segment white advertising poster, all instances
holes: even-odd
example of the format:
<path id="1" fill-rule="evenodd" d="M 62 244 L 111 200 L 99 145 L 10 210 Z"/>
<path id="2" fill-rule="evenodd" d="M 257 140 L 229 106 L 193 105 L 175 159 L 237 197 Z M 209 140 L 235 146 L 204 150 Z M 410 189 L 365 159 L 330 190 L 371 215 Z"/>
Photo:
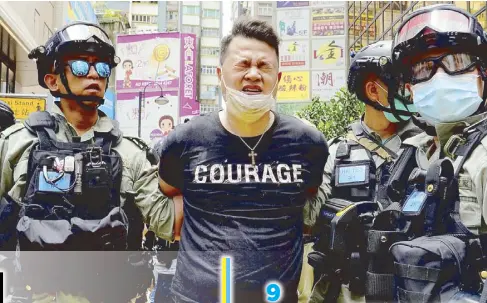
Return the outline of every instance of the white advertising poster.
<path id="1" fill-rule="evenodd" d="M 312 69 L 343 69 L 345 66 L 345 37 L 335 37 L 337 38 L 316 39 L 312 39 L 311 58 Z"/>
<path id="2" fill-rule="evenodd" d="M 310 33 L 310 10 L 306 8 L 295 8 L 291 9 L 283 9 L 277 11 L 277 29 L 280 37 L 284 40 L 294 39 L 299 38 L 308 38 Z"/>
<path id="3" fill-rule="evenodd" d="M 172 95 L 168 94 L 164 95 L 169 101 L 169 103 L 161 105 L 154 102 L 159 95 L 156 91 L 150 93 L 146 93 L 146 97 L 144 98 L 141 113 L 141 138 L 147 143 L 154 143 L 159 140 L 173 130 L 176 125 L 179 124 L 178 113 L 179 99 L 176 92 Z M 139 97 L 137 93 L 120 93 L 118 96 L 116 111 L 117 111 L 117 119 L 120 123 L 120 128 L 124 135 L 133 136 L 138 136 L 138 130 Z"/>
<path id="4" fill-rule="evenodd" d="M 319 97 L 321 101 L 328 101 L 334 96 L 336 92 L 340 90 L 341 88 L 346 87 L 347 81 L 346 71 L 342 69 L 343 70 L 328 70 L 312 71 L 312 79 L 310 80 L 312 89 L 312 97 Z"/>
<path id="5" fill-rule="evenodd" d="M 309 40 L 286 40 L 281 42 L 279 52 L 279 68 L 281 71 L 300 70 L 309 70 Z"/>

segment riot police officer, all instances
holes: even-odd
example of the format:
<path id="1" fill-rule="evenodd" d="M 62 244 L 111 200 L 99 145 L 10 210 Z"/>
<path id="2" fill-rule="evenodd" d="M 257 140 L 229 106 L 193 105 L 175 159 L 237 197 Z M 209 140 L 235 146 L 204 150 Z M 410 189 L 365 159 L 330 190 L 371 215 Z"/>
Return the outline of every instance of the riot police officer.
<path id="1" fill-rule="evenodd" d="M 353 57 L 348 76 L 348 90 L 356 95 L 360 101 L 365 102 L 365 112 L 359 121 L 350 125 L 348 133 L 345 138 L 338 138 L 330 141 L 330 156 L 325 167 L 324 180 L 316 199 L 323 206 L 320 215 L 327 214 L 332 217 L 338 211 L 353 203 L 364 201 L 370 201 L 377 205 L 377 210 L 384 209 L 401 196 L 399 192 L 405 189 L 395 188 L 396 195 L 391 198 L 390 179 L 394 176 L 396 178 L 402 173 L 397 171 L 397 161 L 404 152 L 402 141 L 420 132 L 411 122 L 410 117 L 415 111 L 413 106 L 407 102 L 406 98 L 395 93 L 393 100 L 388 100 L 389 88 L 397 86 L 391 76 L 391 62 L 390 57 L 392 41 L 379 41 L 362 49 Z M 315 279 L 317 281 L 309 302 L 331 302 L 337 299 L 341 278 L 321 272 L 322 279 L 318 267 L 325 269 L 340 262 L 335 260 L 317 260 L 329 265 L 315 265 Z M 353 286 L 345 281 L 341 288 L 342 297 L 344 301 L 364 300 L 365 272 L 366 266 L 363 253 L 356 264 L 351 266 L 358 271 L 356 277 L 360 276 L 361 291 L 355 290 Z M 322 222 L 319 218 L 315 226 L 320 239 L 314 247 L 315 251 L 326 250 L 329 242 L 330 231 L 322 231 Z M 334 286 L 336 294 L 331 294 L 332 283 L 339 284 Z M 325 256 L 329 258 L 335 253 L 331 252 Z M 371 294 L 372 301 L 379 299 Z M 354 237 L 361 237 L 355 233 Z M 355 275 L 349 272 L 350 277 Z M 399 165 L 404 169 L 405 165 Z"/>
<path id="2" fill-rule="evenodd" d="M 2 131 L 11 126 L 15 124 L 15 118 L 14 113 L 8 104 L 3 101 L 0 100 L 0 131 Z"/>
<path id="3" fill-rule="evenodd" d="M 468 133 L 480 132 L 486 116 L 485 112 L 487 93 L 486 85 L 487 43 L 487 34 L 477 20 L 469 13 L 452 5 L 436 5 L 426 7 L 411 14 L 400 26 L 393 45 L 393 65 L 410 92 L 420 117 L 413 119 L 424 131 L 422 134 L 408 139 L 405 144 L 415 145 L 419 167 L 426 170 L 432 161 L 447 157 L 454 161 L 459 175 L 460 207 L 460 214 L 463 224 L 476 234 L 487 231 L 485 223 L 487 194 L 485 187 L 485 178 L 487 174 L 487 139 L 479 140 L 466 155 L 466 148 L 460 148 L 468 143 Z M 413 27 L 409 26 L 421 18 L 421 22 Z M 444 22 L 440 20 L 452 20 L 452 22 Z"/>
<path id="4" fill-rule="evenodd" d="M 21 270 L 19 274 L 35 300 L 82 302 L 87 299 L 91 302 L 127 302 L 136 295 L 134 288 L 143 277 L 151 277 L 150 267 L 135 269 L 131 264 L 141 264 L 139 255 L 126 255 L 125 250 L 137 251 L 142 245 L 142 234 L 144 220 L 159 237 L 174 242 L 175 209 L 177 202 L 162 195 L 158 187 L 157 166 L 149 161 L 149 149 L 140 140 L 123 136 L 116 121 L 110 119 L 97 108 L 103 103 L 111 71 L 120 61 L 106 32 L 97 25 L 85 22 L 74 22 L 55 32 L 45 45 L 34 49 L 28 56 L 37 62 L 39 84 L 61 100 L 55 102 L 52 113 L 38 112 L 31 114 L 25 122 L 9 128 L 1 133 L 0 148 L 2 152 L 0 187 L 0 196 L 11 216 L 17 218 L 11 227 L 16 233 L 8 233 L 7 248 L 17 247 L 20 253 L 15 260 Z M 109 253 L 98 252 L 90 254 L 85 251 L 113 251 Z M 34 251 L 47 251 L 41 257 Z M 142 294 L 147 288 L 136 290 Z"/>
<path id="5" fill-rule="evenodd" d="M 410 14 L 399 27 L 395 37 L 392 52 L 392 64 L 398 80 L 405 82 L 419 115 L 412 120 L 425 131 L 421 134 L 405 140 L 404 144 L 414 147 L 418 168 L 412 180 L 416 180 L 413 193 L 403 202 L 402 213 L 413 218 L 414 213 L 421 214 L 418 230 L 423 231 L 426 236 L 422 245 L 433 243 L 429 235 L 455 234 L 455 241 L 466 239 L 466 253 L 455 262 L 463 268 L 464 274 L 444 288 L 440 280 L 430 280 L 437 284 L 434 291 L 417 285 L 424 285 L 425 278 L 416 277 L 415 285 L 407 284 L 409 277 L 399 270 L 395 272 L 398 294 L 407 302 L 425 294 L 430 297 L 441 296 L 441 301 L 448 301 L 452 294 L 445 293 L 447 289 L 459 289 L 477 292 L 479 288 L 478 273 L 485 268 L 479 260 L 485 259 L 487 248 L 485 240 L 487 211 L 486 204 L 487 192 L 485 188 L 487 172 L 486 105 L 487 91 L 486 86 L 487 34 L 473 15 L 452 5 L 442 4 L 422 8 Z M 416 266 L 417 272 L 424 270 L 415 258 L 405 257 L 399 266 Z M 403 252 L 390 249 L 396 263 Z M 417 238 L 421 233 L 414 232 L 418 244 L 421 239 Z M 441 251 L 441 244 L 435 243 L 434 247 Z M 406 243 L 414 248 L 414 239 Z M 465 268 L 472 269 L 473 273 L 465 273 Z M 416 257 L 424 259 L 421 254 Z M 468 292 L 460 295 L 466 296 Z"/>

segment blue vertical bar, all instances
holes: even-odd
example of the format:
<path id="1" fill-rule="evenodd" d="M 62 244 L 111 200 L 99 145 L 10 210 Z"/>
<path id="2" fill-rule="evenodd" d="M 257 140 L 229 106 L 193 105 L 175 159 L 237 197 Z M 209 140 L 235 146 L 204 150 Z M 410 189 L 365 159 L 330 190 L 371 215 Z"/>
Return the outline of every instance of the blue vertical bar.
<path id="1" fill-rule="evenodd" d="M 231 292 L 231 285 L 230 281 L 231 281 L 230 277 L 231 273 L 231 261 L 229 257 L 227 257 L 226 278 L 226 283 L 227 289 L 226 293 L 227 299 L 226 301 L 229 303 L 233 303 L 231 299 L 232 299 Z"/>

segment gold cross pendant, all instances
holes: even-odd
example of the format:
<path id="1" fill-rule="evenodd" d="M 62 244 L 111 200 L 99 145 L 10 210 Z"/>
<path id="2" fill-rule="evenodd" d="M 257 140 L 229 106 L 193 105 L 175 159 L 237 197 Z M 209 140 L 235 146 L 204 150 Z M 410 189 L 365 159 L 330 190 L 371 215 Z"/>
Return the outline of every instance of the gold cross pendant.
<path id="1" fill-rule="evenodd" d="M 256 165 L 255 159 L 255 156 L 259 155 L 252 150 L 251 151 L 248 155 L 249 155 L 250 158 L 251 156 L 252 165 L 256 166 L 254 165 Z"/>

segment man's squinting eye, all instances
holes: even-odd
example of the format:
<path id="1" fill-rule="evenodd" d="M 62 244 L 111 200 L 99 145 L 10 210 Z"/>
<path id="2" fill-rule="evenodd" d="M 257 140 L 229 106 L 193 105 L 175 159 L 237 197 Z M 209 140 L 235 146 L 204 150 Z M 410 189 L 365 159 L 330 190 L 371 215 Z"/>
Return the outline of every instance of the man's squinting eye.
<path id="1" fill-rule="evenodd" d="M 267 69 L 272 68 L 272 65 L 271 64 L 266 62 L 261 62 L 263 63 L 259 63 L 259 68 L 263 69 Z"/>
<path id="2" fill-rule="evenodd" d="M 236 66 L 241 67 L 248 67 L 250 64 L 250 62 L 246 60 L 242 61 L 237 62 Z"/>

